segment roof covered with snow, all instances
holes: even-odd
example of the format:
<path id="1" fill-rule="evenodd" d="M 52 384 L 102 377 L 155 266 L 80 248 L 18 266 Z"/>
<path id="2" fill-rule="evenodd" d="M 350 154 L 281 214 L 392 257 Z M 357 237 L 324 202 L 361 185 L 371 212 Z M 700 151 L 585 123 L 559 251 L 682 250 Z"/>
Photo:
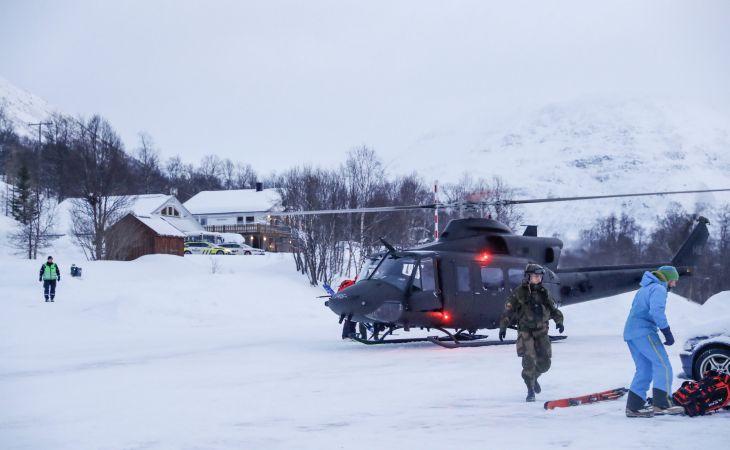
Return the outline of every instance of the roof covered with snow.
<path id="1" fill-rule="evenodd" d="M 197 232 L 204 231 L 204 228 L 194 218 L 190 217 L 186 218 L 182 217 L 160 216 L 161 218 L 169 224 L 182 232 Z"/>
<path id="2" fill-rule="evenodd" d="M 191 213 L 196 215 L 205 214 L 241 213 L 256 212 L 265 212 L 274 210 L 280 206 L 281 202 L 281 198 L 277 189 L 265 189 L 261 191 L 257 191 L 254 189 L 237 190 L 201 191 L 183 204 Z"/>
<path id="3" fill-rule="evenodd" d="M 147 194 L 143 195 L 130 196 L 130 205 L 129 209 L 137 215 L 146 215 L 155 211 L 168 201 L 173 196 L 162 194 Z"/>
<path id="4" fill-rule="evenodd" d="M 181 237 L 185 238 L 185 234 L 159 216 L 139 215 L 134 216 L 141 222 L 161 236 Z"/>

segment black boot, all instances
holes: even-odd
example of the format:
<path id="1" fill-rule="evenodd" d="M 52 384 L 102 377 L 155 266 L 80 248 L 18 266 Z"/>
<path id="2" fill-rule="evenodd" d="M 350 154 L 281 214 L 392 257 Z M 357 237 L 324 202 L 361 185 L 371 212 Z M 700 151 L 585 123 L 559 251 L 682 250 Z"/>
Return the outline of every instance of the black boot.
<path id="1" fill-rule="evenodd" d="M 631 417 L 633 418 L 638 417 L 645 418 L 649 418 L 654 416 L 654 410 L 651 406 L 647 406 L 645 401 L 639 396 L 633 392 L 634 391 L 629 390 L 627 399 L 627 403 L 625 412 L 627 417 Z"/>
<path id="2" fill-rule="evenodd" d="M 535 391 L 531 388 L 528 387 L 528 393 L 526 398 L 526 402 L 534 402 L 535 400 Z"/>
<path id="3" fill-rule="evenodd" d="M 655 415 L 677 415 L 685 413 L 683 406 L 675 406 L 667 393 L 661 389 L 653 388 L 653 410 Z"/>
<path id="4" fill-rule="evenodd" d="M 541 387 L 537 380 L 535 380 L 534 385 L 534 392 L 537 394 L 541 393 Z"/>

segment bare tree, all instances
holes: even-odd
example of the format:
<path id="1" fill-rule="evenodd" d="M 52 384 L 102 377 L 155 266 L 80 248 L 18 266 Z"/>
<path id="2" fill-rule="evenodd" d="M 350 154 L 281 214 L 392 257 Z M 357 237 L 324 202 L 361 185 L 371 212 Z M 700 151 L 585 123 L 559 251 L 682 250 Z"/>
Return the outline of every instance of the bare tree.
<path id="1" fill-rule="evenodd" d="M 185 165 L 179 155 L 169 158 L 165 165 L 165 171 L 167 176 L 171 183 L 175 184 L 184 178 L 185 174 Z"/>
<path id="2" fill-rule="evenodd" d="M 298 269 L 308 277 L 311 284 L 316 285 L 320 282 L 330 283 L 335 275 L 341 271 L 342 253 L 343 248 L 340 242 L 343 235 L 343 219 L 337 215 L 327 215 L 297 216 L 287 220 L 292 228 L 294 256 Z M 291 169 L 279 178 L 279 189 L 283 204 L 289 209 L 294 210 L 330 209 L 342 208 L 346 203 L 347 192 L 343 178 L 338 172 L 306 167 Z"/>
<path id="3" fill-rule="evenodd" d="M 155 148 L 152 137 L 146 132 L 141 132 L 137 134 L 139 140 L 136 155 L 140 165 L 140 169 L 139 174 L 142 193 L 147 194 L 152 193 L 153 185 L 156 176 L 160 171 L 159 151 Z"/>
<path id="4" fill-rule="evenodd" d="M 94 116 L 81 127 L 79 136 L 75 145 L 81 157 L 82 164 L 80 168 L 83 182 L 83 196 L 73 202 L 72 213 L 73 234 L 88 258 L 96 260 L 104 258 L 106 229 L 122 216 L 129 208 L 132 199 L 125 194 L 128 173 L 121 141 L 108 122 L 98 116 Z"/>
<path id="5" fill-rule="evenodd" d="M 255 184 L 258 179 L 257 173 L 253 169 L 250 164 L 246 164 L 238 163 L 236 166 L 236 188 L 240 189 L 253 188 L 255 187 Z"/>
<path id="6" fill-rule="evenodd" d="M 236 182 L 235 172 L 236 174 L 236 167 L 234 163 L 228 158 L 227 158 L 221 162 L 221 172 L 222 182 L 224 189 L 228 190 L 235 189 L 236 185 L 235 180 Z"/>
<path id="7" fill-rule="evenodd" d="M 200 173 L 203 177 L 210 178 L 215 178 L 220 180 L 223 169 L 223 163 L 219 157 L 215 155 L 207 155 L 202 158 L 200 168 Z"/>
<path id="8" fill-rule="evenodd" d="M 50 246 L 53 241 L 58 237 L 52 234 L 53 226 L 54 228 L 55 212 L 55 202 L 49 197 L 44 195 L 40 195 L 37 190 L 32 193 L 33 198 L 28 201 L 26 205 L 28 209 L 23 214 L 22 220 L 19 220 L 15 231 L 9 234 L 9 241 L 12 247 L 19 251 L 30 259 L 37 259 L 38 252 Z"/>
<path id="9" fill-rule="evenodd" d="M 356 208 L 371 206 L 379 187 L 383 187 L 385 178 L 383 166 L 375 151 L 365 146 L 361 146 L 351 150 L 344 164 L 342 172 L 344 173 L 347 187 L 348 202 L 347 207 Z M 366 217 L 365 213 L 347 216 L 347 225 L 349 232 L 347 266 L 345 272 L 350 273 L 354 264 L 354 272 L 359 273 L 367 252 L 366 239 L 366 229 L 372 221 L 373 217 Z M 351 238 L 357 236 L 355 240 Z"/>

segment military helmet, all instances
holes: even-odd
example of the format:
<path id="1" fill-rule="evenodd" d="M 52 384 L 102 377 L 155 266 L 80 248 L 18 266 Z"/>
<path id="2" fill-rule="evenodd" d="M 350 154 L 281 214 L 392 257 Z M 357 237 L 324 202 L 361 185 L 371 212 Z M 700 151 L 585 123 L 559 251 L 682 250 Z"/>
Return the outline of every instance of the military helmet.
<path id="1" fill-rule="evenodd" d="M 528 275 L 532 274 L 543 275 L 545 274 L 545 269 L 541 266 L 537 264 L 532 263 L 528 263 L 525 269 L 525 274 Z"/>

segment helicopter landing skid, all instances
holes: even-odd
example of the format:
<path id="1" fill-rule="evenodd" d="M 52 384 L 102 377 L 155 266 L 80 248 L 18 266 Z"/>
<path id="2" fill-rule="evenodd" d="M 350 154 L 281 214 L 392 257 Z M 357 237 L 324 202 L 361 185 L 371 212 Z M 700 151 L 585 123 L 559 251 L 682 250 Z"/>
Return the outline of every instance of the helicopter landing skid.
<path id="1" fill-rule="evenodd" d="M 411 343 L 418 342 L 430 342 L 431 337 L 423 338 L 412 338 L 390 339 L 364 339 L 356 335 L 352 334 L 348 337 L 353 340 L 367 345 L 395 344 Z M 435 339 L 452 341 L 451 337 L 441 337 L 439 338 L 433 337 Z"/>
<path id="2" fill-rule="evenodd" d="M 451 342 L 460 342 L 464 341 L 471 342 L 487 338 L 489 336 L 474 334 L 465 334 L 461 332 L 451 333 L 444 329 L 440 328 L 433 328 L 446 334 L 446 336 L 436 337 L 438 336 L 432 336 L 421 338 L 410 338 L 384 339 L 395 330 L 391 330 L 379 337 L 374 337 L 369 339 L 361 337 L 363 334 L 350 333 L 349 338 L 355 341 L 368 345 L 394 344 L 398 344 L 420 342 L 436 342 L 440 343 Z"/>
<path id="3" fill-rule="evenodd" d="M 426 339 L 430 342 L 445 348 L 451 349 L 467 347 L 482 347 L 487 346 L 508 345 L 515 344 L 516 340 L 491 341 L 471 340 L 463 341 L 446 338 L 439 338 L 435 336 L 431 336 Z M 567 338 L 567 336 L 550 336 L 551 342 L 563 340 Z"/>

